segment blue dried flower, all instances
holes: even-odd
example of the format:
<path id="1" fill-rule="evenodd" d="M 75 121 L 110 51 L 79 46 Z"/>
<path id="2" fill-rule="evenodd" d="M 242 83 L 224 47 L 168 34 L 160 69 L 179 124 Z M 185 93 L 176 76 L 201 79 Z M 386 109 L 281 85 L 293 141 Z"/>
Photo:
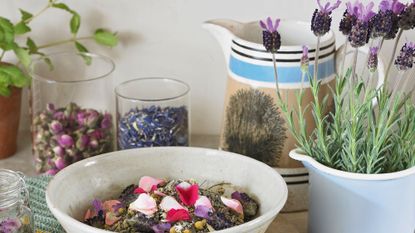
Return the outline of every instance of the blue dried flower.
<path id="1" fill-rule="evenodd" d="M 398 70 L 403 71 L 405 71 L 412 68 L 413 67 L 415 52 L 415 43 L 411 42 L 407 42 L 402 48 L 399 55 L 397 57 L 395 61 L 395 64 Z"/>
<path id="2" fill-rule="evenodd" d="M 156 106 L 151 106 L 151 107 L 140 109 L 132 109 L 121 118 L 118 123 L 118 144 L 121 149 L 127 149 L 144 147 L 163 146 L 188 146 L 188 112 L 186 107 L 169 107 L 163 108 Z"/>
<path id="3" fill-rule="evenodd" d="M 340 0 L 336 0 L 338 1 L 333 5 L 329 2 L 326 3 L 324 7 L 322 5 L 320 1 L 321 0 L 317 0 L 320 10 L 317 9 L 314 11 L 311 23 L 311 29 L 316 36 L 322 36 L 326 34 L 326 33 L 330 31 L 332 19 L 331 15 L 332 11 L 336 9 L 340 6 L 341 2 Z"/>
<path id="4" fill-rule="evenodd" d="M 278 28 L 280 23 L 280 19 L 276 19 L 274 24 L 270 17 L 268 17 L 266 21 L 266 23 L 262 20 L 260 21 L 260 25 L 263 30 L 263 44 L 267 51 L 272 53 L 276 53 L 280 48 L 281 44 L 281 37 L 278 31 Z"/>

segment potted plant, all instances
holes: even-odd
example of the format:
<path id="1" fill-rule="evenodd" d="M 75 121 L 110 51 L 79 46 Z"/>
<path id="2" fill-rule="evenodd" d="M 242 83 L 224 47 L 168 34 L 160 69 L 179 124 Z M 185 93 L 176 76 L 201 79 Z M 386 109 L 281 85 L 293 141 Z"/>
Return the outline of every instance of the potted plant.
<path id="1" fill-rule="evenodd" d="M 373 12 L 374 2 L 365 5 L 359 2 L 347 3 L 347 9 L 340 24 L 340 29 L 347 38 L 347 45 L 353 55 L 352 66 L 343 74 L 338 74 L 332 96 L 327 96 L 323 102 L 319 101 L 319 90 L 322 83 L 315 79 L 317 70 L 311 75 L 306 68 L 303 73 L 310 83 L 314 100 L 306 109 L 289 110 L 282 100 L 278 101 L 290 129 L 295 137 L 299 148 L 290 153 L 291 157 L 302 162 L 309 169 L 310 179 L 309 233 L 388 233 L 392 232 L 413 233 L 415 228 L 415 145 L 415 107 L 411 100 L 412 91 L 406 92 L 400 90 L 400 86 L 407 87 L 410 79 L 409 71 L 413 66 L 415 54 L 415 44 L 407 41 L 397 55 L 395 53 L 403 33 L 415 27 L 415 1 L 405 5 L 397 0 L 382 0 L 377 13 Z M 319 8 L 314 11 L 311 29 L 317 37 L 317 41 L 331 29 L 331 13 L 340 6 L 340 2 L 323 4 L 318 0 Z M 394 51 L 387 65 L 385 83 L 382 87 L 373 87 L 371 83 L 378 64 L 378 53 L 382 49 L 383 41 L 395 39 Z M 304 111 L 312 111 L 316 127 L 311 136 L 305 134 Z M 327 98 L 332 98 L 335 104 L 335 111 L 324 116 Z M 370 54 L 365 58 L 358 57 L 358 49 L 370 43 Z M 358 63 L 364 63 L 369 74 L 365 80 L 356 68 Z M 389 77 L 397 79 L 394 87 L 390 91 L 386 85 Z M 301 107 L 304 91 L 300 90 L 297 94 L 298 107 Z M 390 74 L 394 63 L 399 72 L 395 77 Z M 264 38 L 264 43 L 269 43 L 275 40 L 272 34 L 269 38 Z M 307 59 L 304 59 L 304 67 L 308 66 Z"/>
<path id="2" fill-rule="evenodd" d="M 81 24 L 81 17 L 76 11 L 68 7 L 67 5 L 56 0 L 49 0 L 45 7 L 35 14 L 20 9 L 21 19 L 17 22 L 11 22 L 8 18 L 0 17 L 0 158 L 5 158 L 13 155 L 16 151 L 17 134 L 19 123 L 21 99 L 22 88 L 27 87 L 30 83 L 30 77 L 26 74 L 26 70 L 31 62 L 32 55 L 41 56 L 45 55 L 42 50 L 50 47 L 68 43 L 72 43 L 79 52 L 83 53 L 88 52 L 87 48 L 80 42 L 84 40 L 92 39 L 99 44 L 112 47 L 116 45 L 118 41 L 117 36 L 113 33 L 107 30 L 100 28 L 95 30 L 93 34 L 89 36 L 78 36 L 78 32 Z M 67 39 L 51 42 L 46 44 L 38 45 L 28 35 L 31 30 L 30 23 L 49 9 L 60 9 L 72 15 L 69 23 L 71 36 Z M 5 59 L 5 54 L 11 52 L 18 58 L 18 63 L 13 63 Z M 45 57 L 45 62 L 52 63 L 49 59 Z"/>

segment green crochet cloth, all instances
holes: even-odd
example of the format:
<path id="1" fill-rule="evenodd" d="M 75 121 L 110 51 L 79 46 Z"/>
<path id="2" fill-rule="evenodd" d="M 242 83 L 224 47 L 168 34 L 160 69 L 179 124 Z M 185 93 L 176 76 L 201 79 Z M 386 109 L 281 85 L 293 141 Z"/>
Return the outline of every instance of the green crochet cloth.
<path id="1" fill-rule="evenodd" d="M 29 194 L 29 204 L 32 211 L 33 217 L 34 222 L 35 232 L 62 233 L 65 232 L 59 223 L 50 211 L 46 204 L 45 193 L 46 188 L 52 176 L 41 175 L 43 176 L 29 177 L 25 177 L 26 184 L 28 188 Z"/>

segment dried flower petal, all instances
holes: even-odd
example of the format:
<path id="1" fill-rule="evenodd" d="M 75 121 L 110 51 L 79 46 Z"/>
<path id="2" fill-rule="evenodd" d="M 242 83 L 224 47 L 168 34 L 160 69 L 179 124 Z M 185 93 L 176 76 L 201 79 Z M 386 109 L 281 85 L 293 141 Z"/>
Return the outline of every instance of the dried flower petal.
<path id="1" fill-rule="evenodd" d="M 112 212 L 107 212 L 105 215 L 105 224 L 111 226 L 115 223 L 119 221 L 120 219 L 120 217 L 117 217 L 116 213 Z"/>
<path id="2" fill-rule="evenodd" d="M 199 217 L 201 218 L 208 219 L 209 219 L 209 213 L 212 212 L 212 209 L 205 206 L 197 206 L 196 208 L 195 206 L 194 214 Z"/>
<path id="3" fill-rule="evenodd" d="M 136 201 L 130 204 L 129 209 L 133 210 L 138 211 L 148 216 L 150 216 L 154 214 L 157 210 L 157 204 L 155 200 L 149 195 L 145 193 L 144 194 L 140 194 Z"/>
<path id="4" fill-rule="evenodd" d="M 243 214 L 243 209 L 242 205 L 238 200 L 234 199 L 229 199 L 222 196 L 221 195 L 221 199 L 223 203 L 224 204 L 228 207 L 232 209 L 238 213 L 241 214 Z"/>
<path id="5" fill-rule="evenodd" d="M 159 224 L 152 226 L 153 231 L 156 233 L 162 233 L 169 232 L 170 228 L 171 228 L 171 224 L 169 223 L 159 223 Z"/>
<path id="6" fill-rule="evenodd" d="M 191 219 L 188 211 L 184 209 L 172 209 L 168 211 L 167 214 L 166 220 L 171 223 L 181 221 L 187 221 Z"/>
<path id="7" fill-rule="evenodd" d="M 199 197 L 199 188 L 198 184 L 190 185 L 190 184 L 186 182 L 183 182 L 176 186 L 176 191 L 178 192 L 180 199 L 184 205 L 191 206 L 195 204 Z"/>
<path id="8" fill-rule="evenodd" d="M 172 209 L 177 209 L 175 210 L 182 209 L 186 209 L 182 205 L 178 203 L 176 199 L 170 196 L 167 196 L 163 198 L 159 206 L 160 206 L 161 209 L 167 212 Z"/>
<path id="9" fill-rule="evenodd" d="M 18 232 L 22 224 L 21 223 L 18 219 L 14 218 L 7 218 L 1 221 L 0 222 L 0 232 L 3 233 L 14 233 Z"/>
<path id="10" fill-rule="evenodd" d="M 73 138 L 70 136 L 66 134 L 59 136 L 58 142 L 61 147 L 68 148 L 73 146 L 74 144 Z"/>
<path id="11" fill-rule="evenodd" d="M 146 192 L 150 192 L 155 190 L 159 184 L 161 184 L 165 182 L 163 179 L 159 179 L 148 176 L 142 176 L 139 182 L 139 187 L 143 189 Z"/>
<path id="12" fill-rule="evenodd" d="M 200 196 L 198 200 L 196 201 L 195 206 L 196 207 L 202 206 L 206 207 L 210 209 L 213 209 L 211 202 L 206 196 Z"/>

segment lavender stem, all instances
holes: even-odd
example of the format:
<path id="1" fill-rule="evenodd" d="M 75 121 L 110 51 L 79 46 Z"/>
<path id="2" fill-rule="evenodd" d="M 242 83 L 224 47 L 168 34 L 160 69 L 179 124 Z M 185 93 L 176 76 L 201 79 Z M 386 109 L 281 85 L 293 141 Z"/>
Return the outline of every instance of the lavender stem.
<path id="1" fill-rule="evenodd" d="M 397 35 L 393 49 L 392 55 L 388 64 L 385 74 L 384 86 L 384 90 L 386 90 L 386 85 L 387 87 L 388 81 L 387 83 L 388 80 L 390 69 L 395 58 L 397 47 L 398 45 L 403 32 L 403 31 L 404 30 L 400 29 Z"/>
<path id="2" fill-rule="evenodd" d="M 394 100 L 394 98 L 395 98 L 398 91 L 399 91 L 399 87 L 401 86 L 400 84 L 402 83 L 402 79 L 405 79 L 405 77 L 404 77 L 406 72 L 404 71 L 399 71 L 398 74 L 398 76 L 395 83 L 393 88 L 392 91 L 391 99 Z M 404 87 L 407 85 L 409 78 L 406 78 L 406 79 L 403 84 L 403 88 Z"/>
<path id="3" fill-rule="evenodd" d="M 317 78 L 318 72 L 318 66 L 319 62 L 318 64 L 319 59 L 320 47 L 321 36 L 318 36 L 317 39 L 317 44 L 315 56 L 314 69 L 314 79 L 315 83 L 317 83 L 318 77 Z"/>
<path id="4" fill-rule="evenodd" d="M 348 40 L 346 38 L 346 40 L 343 51 L 342 58 L 343 56 L 341 68 L 340 70 L 340 74 L 338 75 L 342 76 L 344 72 L 344 67 L 347 55 L 348 44 L 349 44 Z"/>
<path id="5" fill-rule="evenodd" d="M 277 95 L 280 97 L 279 83 L 278 79 L 277 66 L 276 62 L 275 53 L 271 53 L 272 55 L 273 63 L 274 71 L 276 86 Z"/>

